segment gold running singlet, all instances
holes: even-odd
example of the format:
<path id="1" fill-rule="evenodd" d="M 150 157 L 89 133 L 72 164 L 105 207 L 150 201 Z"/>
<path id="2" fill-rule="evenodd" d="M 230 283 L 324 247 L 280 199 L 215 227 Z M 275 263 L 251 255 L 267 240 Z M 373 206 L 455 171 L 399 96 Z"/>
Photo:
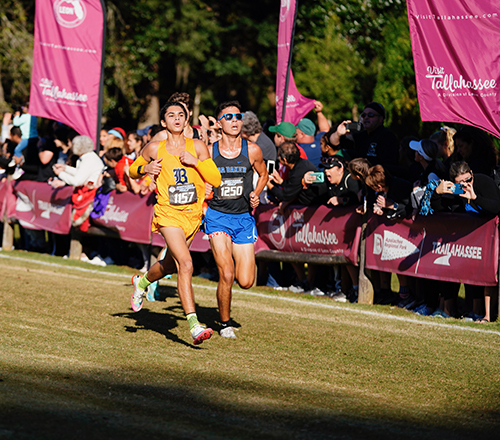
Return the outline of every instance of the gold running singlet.
<path id="1" fill-rule="evenodd" d="M 184 231 L 187 239 L 191 239 L 200 228 L 202 217 L 202 207 L 205 196 L 205 186 L 204 181 L 198 172 L 194 167 L 184 166 L 180 161 L 179 156 L 170 154 L 166 149 L 166 140 L 159 142 L 157 157 L 162 157 L 162 169 L 156 180 L 158 195 L 158 201 L 154 208 L 154 215 L 152 225 L 152 232 L 159 232 L 160 227 L 177 227 Z M 193 140 L 185 137 L 186 146 L 185 150 L 197 158 Z"/>

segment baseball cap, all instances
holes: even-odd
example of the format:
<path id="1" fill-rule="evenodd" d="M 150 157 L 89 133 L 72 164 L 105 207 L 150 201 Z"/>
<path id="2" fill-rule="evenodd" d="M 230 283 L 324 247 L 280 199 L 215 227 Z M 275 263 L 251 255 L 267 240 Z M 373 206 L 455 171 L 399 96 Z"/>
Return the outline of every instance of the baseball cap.
<path id="1" fill-rule="evenodd" d="M 380 115 L 383 117 L 385 117 L 385 110 L 383 106 L 379 103 L 375 102 L 370 102 L 372 103 L 367 104 L 364 109 L 369 108 L 373 109 L 375 111 Z"/>
<path id="2" fill-rule="evenodd" d="M 282 122 L 277 125 L 269 127 L 269 131 L 274 133 L 278 133 L 284 136 L 289 138 L 293 137 L 296 133 L 296 128 L 292 123 L 288 122 Z"/>
<path id="3" fill-rule="evenodd" d="M 136 132 L 139 136 L 143 136 L 147 135 L 149 131 L 152 126 L 153 125 L 149 125 L 141 129 L 137 129 Z"/>
<path id="4" fill-rule="evenodd" d="M 314 136 L 316 132 L 316 127 L 314 123 L 314 122 L 309 119 L 305 118 L 304 118 L 299 121 L 299 123 L 295 126 L 305 134 L 310 136 Z"/>

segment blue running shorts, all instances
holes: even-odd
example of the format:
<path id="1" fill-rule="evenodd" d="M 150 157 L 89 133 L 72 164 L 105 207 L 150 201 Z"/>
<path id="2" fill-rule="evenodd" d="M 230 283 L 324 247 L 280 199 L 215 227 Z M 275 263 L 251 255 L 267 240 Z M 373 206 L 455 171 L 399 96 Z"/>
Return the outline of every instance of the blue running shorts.
<path id="1" fill-rule="evenodd" d="M 255 243 L 257 239 L 256 225 L 255 220 L 250 213 L 234 214 L 223 213 L 212 209 L 209 207 L 206 212 L 202 227 L 205 233 L 210 236 L 210 235 L 222 232 L 230 237 L 233 243 L 238 244 L 244 244 Z"/>

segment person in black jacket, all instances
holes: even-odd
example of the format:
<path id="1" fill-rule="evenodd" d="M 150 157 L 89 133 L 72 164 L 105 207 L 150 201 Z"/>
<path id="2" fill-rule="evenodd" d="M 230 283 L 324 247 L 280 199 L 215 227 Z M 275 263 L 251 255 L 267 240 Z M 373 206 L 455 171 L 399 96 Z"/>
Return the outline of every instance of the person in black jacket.
<path id="1" fill-rule="evenodd" d="M 431 198 L 431 206 L 436 211 L 465 212 L 472 215 L 486 216 L 500 214 L 500 190 L 493 179 L 483 174 L 474 174 L 467 162 L 462 161 L 453 163 L 450 168 L 450 181 L 444 180 L 437 186 Z M 491 297 L 495 294 L 497 287 L 486 287 L 465 285 L 466 296 L 473 296 L 473 308 L 474 314 L 482 316 L 483 306 L 485 313 L 480 322 L 489 322 L 491 318 Z M 460 194 L 456 194 L 457 184 L 464 191 Z"/>
<path id="2" fill-rule="evenodd" d="M 373 205 L 373 212 L 377 215 L 385 215 L 388 219 L 407 218 L 411 212 L 411 195 L 412 187 L 411 183 L 405 180 L 394 177 L 380 165 L 376 165 L 369 170 L 365 181 L 366 185 L 375 192 L 376 199 Z"/>
<path id="3" fill-rule="evenodd" d="M 335 206 L 344 206 L 348 205 L 359 204 L 359 196 L 362 186 L 360 180 L 353 178 L 347 167 L 339 157 L 330 156 L 332 157 L 323 157 L 319 168 L 324 168 L 325 180 L 323 183 L 315 183 L 311 172 L 306 173 L 304 177 L 304 183 L 309 185 L 313 183 L 318 194 L 318 202 Z"/>
<path id="4" fill-rule="evenodd" d="M 278 148 L 278 159 L 282 165 L 289 169 L 288 179 L 284 180 L 276 170 L 270 175 L 270 179 L 267 185 L 270 194 L 274 196 L 280 203 L 281 211 L 287 203 L 295 202 L 300 205 L 307 206 L 311 204 L 316 197 L 315 191 L 308 187 L 304 188 L 303 179 L 305 174 L 309 171 L 318 171 L 315 165 L 309 161 L 300 157 L 300 153 L 297 146 L 294 142 L 286 141 Z"/>
<path id="5" fill-rule="evenodd" d="M 372 205 L 374 214 L 384 216 L 389 219 L 408 218 L 411 213 L 411 200 L 412 184 L 405 180 L 393 176 L 380 165 L 375 165 L 369 170 L 365 180 L 366 185 L 375 192 L 375 202 L 368 204 L 368 210 Z M 400 297 L 394 294 L 391 289 L 391 274 L 386 272 L 372 271 L 375 293 L 374 298 L 374 302 L 380 304 L 396 304 L 400 302 Z"/>
<path id="6" fill-rule="evenodd" d="M 319 195 L 318 200 L 325 204 L 336 206 L 358 205 L 360 201 L 359 196 L 361 195 L 362 183 L 359 179 L 353 177 L 346 165 L 342 162 L 340 157 L 331 156 L 329 157 L 322 157 L 320 168 L 324 168 L 325 180 L 323 183 L 316 183 L 311 171 L 305 174 L 304 179 L 305 184 L 312 184 L 317 190 Z M 358 295 L 358 290 L 359 268 L 349 263 L 346 267 L 352 285 L 348 297 L 349 301 L 356 302 Z M 332 297 L 337 300 L 346 299 L 346 295 L 340 291 L 335 293 Z"/>
<path id="7" fill-rule="evenodd" d="M 289 170 L 288 179 L 283 179 L 276 170 L 270 175 L 270 179 L 267 185 L 268 189 L 268 194 L 275 197 L 279 202 L 279 214 L 283 214 L 287 205 L 293 202 L 305 206 L 312 204 L 316 198 L 316 193 L 311 187 L 307 187 L 304 182 L 304 175 L 309 171 L 318 171 L 315 165 L 306 159 L 301 159 L 299 150 L 295 142 L 285 141 L 279 146 L 277 155 L 280 163 Z M 292 286 L 300 291 L 309 291 L 309 283 L 306 277 L 303 264 L 295 263 L 291 263 L 299 281 L 298 286 Z M 312 283 L 314 270 L 308 272 L 309 281 Z"/>
<path id="8" fill-rule="evenodd" d="M 462 161 L 453 163 L 450 168 L 450 177 L 451 181 L 443 180 L 440 182 L 431 198 L 431 206 L 436 211 L 467 212 L 472 214 L 485 215 L 498 215 L 500 212 L 500 190 L 497 186 L 492 178 L 483 174 L 474 174 L 469 166 L 466 162 Z M 460 194 L 454 194 L 457 185 L 459 185 L 464 192 Z"/>

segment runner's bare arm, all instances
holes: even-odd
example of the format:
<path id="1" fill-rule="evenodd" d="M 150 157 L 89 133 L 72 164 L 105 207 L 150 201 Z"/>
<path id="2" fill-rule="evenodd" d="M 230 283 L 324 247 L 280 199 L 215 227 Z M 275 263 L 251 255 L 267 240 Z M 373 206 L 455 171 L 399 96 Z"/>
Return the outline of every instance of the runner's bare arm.
<path id="1" fill-rule="evenodd" d="M 254 169 L 259 175 L 255 190 L 252 192 L 258 197 L 266 185 L 268 181 L 268 171 L 265 163 L 263 159 L 262 152 L 259 146 L 255 143 L 249 142 L 248 145 L 248 152 L 250 161 Z"/>

